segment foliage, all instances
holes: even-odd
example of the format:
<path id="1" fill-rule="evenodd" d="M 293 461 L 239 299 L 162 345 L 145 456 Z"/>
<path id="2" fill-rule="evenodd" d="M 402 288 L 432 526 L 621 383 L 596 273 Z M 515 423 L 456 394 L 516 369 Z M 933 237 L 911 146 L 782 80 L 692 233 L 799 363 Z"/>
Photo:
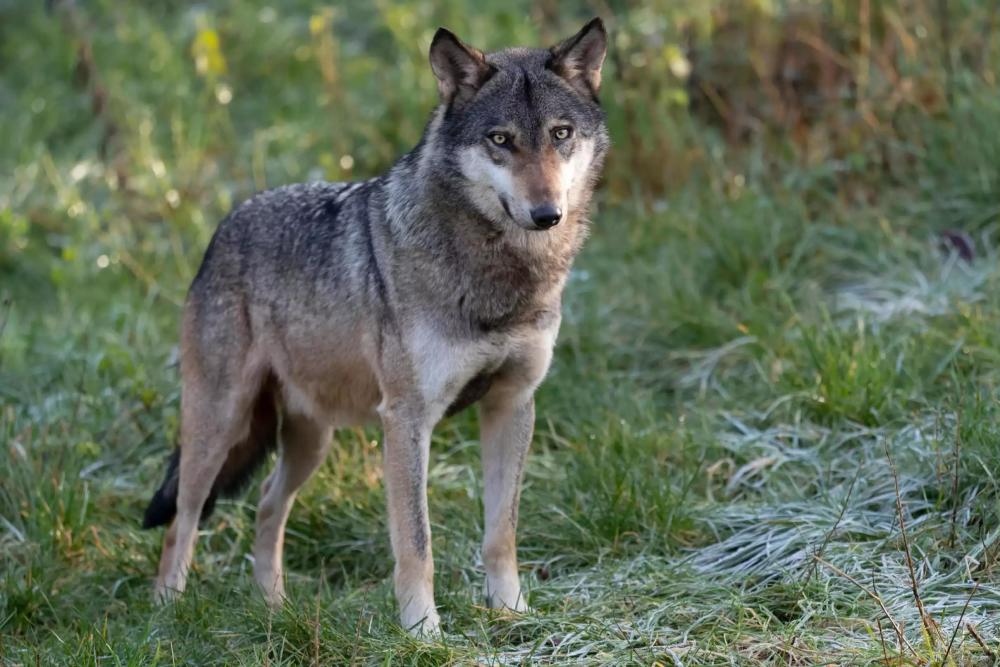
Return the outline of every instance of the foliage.
<path id="1" fill-rule="evenodd" d="M 983 0 L 725 1 L 605 3 L 504 2 L 200 3 L 88 0 L 18 4 L 0 2 L 0 401 L 0 662 L 7 664 L 470 664 L 474 663 L 707 664 L 985 664 L 1000 651 L 1000 457 L 997 392 L 1000 375 L 1000 278 L 995 231 L 1000 218 L 1000 43 L 996 3 Z M 149 593 L 161 535 L 136 528 L 177 430 L 176 334 L 179 305 L 218 218 L 252 191 L 296 180 L 360 178 L 381 171 L 417 140 L 436 95 L 425 53 L 435 26 L 445 24 L 482 48 L 554 42 L 597 12 L 614 35 L 603 94 L 614 144 L 589 244 L 571 276 L 553 371 L 539 393 L 539 423 L 523 499 L 520 555 L 534 613 L 513 618 L 478 607 L 480 506 L 474 414 L 449 419 L 436 432 L 430 494 L 439 597 L 448 634 L 442 642 L 417 643 L 395 627 L 377 431 L 347 431 L 292 513 L 287 550 L 293 603 L 271 616 L 251 586 L 248 560 L 256 495 L 223 504 L 201 535 L 191 593 L 174 606 L 156 608 Z"/>

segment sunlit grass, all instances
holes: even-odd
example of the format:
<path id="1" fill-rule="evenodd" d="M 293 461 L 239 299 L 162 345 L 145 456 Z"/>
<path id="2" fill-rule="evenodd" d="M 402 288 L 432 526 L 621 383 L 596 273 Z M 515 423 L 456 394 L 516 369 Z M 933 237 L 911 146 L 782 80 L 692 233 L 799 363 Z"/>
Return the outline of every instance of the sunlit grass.
<path id="1" fill-rule="evenodd" d="M 629 69 L 608 97 L 617 156 L 599 198 L 594 232 L 569 281 L 553 371 L 539 392 L 535 447 L 526 469 L 519 552 L 532 613 L 516 618 L 482 606 L 481 495 L 475 411 L 447 420 L 436 432 L 430 469 L 437 592 L 447 636 L 437 643 L 416 642 L 396 627 L 377 430 L 344 430 L 332 455 L 298 498 L 287 533 L 290 604 L 271 615 L 252 585 L 250 553 L 257 491 L 221 504 L 200 535 L 192 586 L 178 604 L 154 607 L 150 590 L 162 535 L 137 529 L 144 504 L 158 482 L 178 428 L 177 334 L 179 305 L 217 219 L 250 191 L 296 179 L 366 176 L 389 163 L 419 133 L 434 94 L 416 26 L 465 23 L 476 42 L 531 42 L 538 30 L 496 2 L 474 15 L 458 3 L 381 5 L 351 14 L 309 6 L 147 9 L 136 3 L 92 2 L 78 27 L 40 8 L 15 11 L 19 29 L 0 19 L 0 55 L 13 58 L 0 83 L 0 134 L 11 142 L 0 157 L 0 662 L 7 664 L 770 664 L 942 664 L 988 664 L 1000 651 L 1000 413 L 1000 272 L 996 239 L 1000 110 L 995 85 L 956 73 L 954 106 L 936 116 L 902 116 L 892 141 L 914 160 L 909 172 L 850 171 L 865 156 L 798 161 L 782 142 L 731 149 L 672 102 L 677 81 L 661 90 L 671 112 L 629 117 L 652 85 Z M 67 33 L 91 38 L 97 78 L 83 84 L 71 76 L 78 45 Z M 661 173 L 629 173 L 655 153 L 678 160 Z M 640 151 L 628 133 L 663 120 Z M 644 13 L 622 17 L 621 29 L 637 36 Z M 966 233 L 973 253 L 948 241 L 942 230 Z M 105 112 L 93 115 L 96 84 L 107 94 Z M 866 198 L 843 185 L 863 173 Z M 903 519 L 922 620 L 900 527 Z"/>

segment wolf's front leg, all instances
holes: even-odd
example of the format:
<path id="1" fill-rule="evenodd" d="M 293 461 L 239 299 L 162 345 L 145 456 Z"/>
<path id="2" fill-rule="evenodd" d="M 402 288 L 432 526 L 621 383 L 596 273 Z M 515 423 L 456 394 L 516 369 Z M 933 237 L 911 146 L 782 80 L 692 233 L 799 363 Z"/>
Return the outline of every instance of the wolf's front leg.
<path id="1" fill-rule="evenodd" d="M 484 484 L 485 532 L 482 554 L 486 572 L 485 595 L 489 607 L 525 611 L 527 605 L 520 588 L 516 550 L 516 531 L 521 483 L 524 461 L 531 442 L 534 424 L 534 396 L 512 395 L 505 392 L 496 392 L 486 397 L 481 408 L 481 441 Z"/>
<path id="2" fill-rule="evenodd" d="M 394 578 L 395 590 L 402 626 L 414 634 L 432 634 L 440 632 L 440 623 L 433 596 L 433 565 L 426 491 L 431 425 L 422 410 L 404 405 L 389 405 L 381 411 L 384 430 L 384 478 L 388 504 L 390 535 L 395 561 Z"/>

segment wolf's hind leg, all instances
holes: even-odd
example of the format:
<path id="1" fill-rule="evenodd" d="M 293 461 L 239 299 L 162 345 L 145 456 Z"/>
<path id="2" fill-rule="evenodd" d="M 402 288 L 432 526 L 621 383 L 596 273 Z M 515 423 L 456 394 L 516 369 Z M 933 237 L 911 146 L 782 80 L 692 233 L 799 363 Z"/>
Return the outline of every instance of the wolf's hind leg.
<path id="1" fill-rule="evenodd" d="M 271 400 L 270 395 L 261 397 L 261 374 L 254 372 L 233 373 L 239 379 L 230 386 L 211 385 L 193 373 L 185 373 L 181 405 L 181 442 L 177 484 L 176 515 L 166 533 L 155 590 L 157 597 L 162 600 L 184 591 L 192 559 L 199 521 L 204 507 L 218 484 L 220 475 L 234 446 L 247 439 L 251 431 L 251 415 L 257 400 Z"/>
<path id="2" fill-rule="evenodd" d="M 283 551 L 285 526 L 297 492 L 319 467 L 323 461 L 331 443 L 332 429 L 321 424 L 306 416 L 285 414 L 282 422 L 279 446 L 280 455 L 276 467 L 262 485 L 262 498 L 258 507 L 256 533 L 254 549 L 254 576 L 270 605 L 279 604 L 284 596 L 283 567 Z"/>
<path id="3" fill-rule="evenodd" d="M 202 440 L 188 440 L 181 447 L 177 501 L 177 514 L 165 535 L 155 593 L 158 599 L 163 600 L 184 591 L 193 553 L 200 515 L 217 476 L 226 460 L 227 448 L 217 432 L 215 436 Z M 204 431 L 204 426 L 185 426 L 185 423 L 198 422 L 203 423 L 211 419 L 203 410 L 182 410 L 182 431 Z"/>
<path id="4" fill-rule="evenodd" d="M 521 482 L 524 462 L 532 437 L 534 422 L 534 401 L 532 397 L 515 397 L 500 391 L 486 397 L 481 408 L 481 444 L 484 481 L 485 532 L 482 553 L 486 573 L 485 594 L 487 606 L 522 611 L 528 609 L 520 588 L 516 547 L 516 532 Z"/>

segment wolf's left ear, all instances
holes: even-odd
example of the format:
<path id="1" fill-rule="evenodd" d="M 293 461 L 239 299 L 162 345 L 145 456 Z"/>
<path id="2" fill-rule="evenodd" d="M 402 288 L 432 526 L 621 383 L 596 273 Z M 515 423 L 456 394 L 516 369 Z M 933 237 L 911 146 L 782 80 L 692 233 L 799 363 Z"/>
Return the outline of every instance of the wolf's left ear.
<path id="1" fill-rule="evenodd" d="M 566 80 L 583 94 L 596 98 L 601 82 L 601 70 L 607 51 L 607 35 L 603 22 L 598 16 L 589 22 L 575 35 L 550 49 L 551 56 L 547 67 Z"/>
<path id="2" fill-rule="evenodd" d="M 479 89 L 495 72 L 495 68 L 486 62 L 484 53 L 462 42 L 456 35 L 444 28 L 439 28 L 435 34 L 430 47 L 430 63 L 437 80 L 441 100 L 445 105 L 471 99 Z"/>

